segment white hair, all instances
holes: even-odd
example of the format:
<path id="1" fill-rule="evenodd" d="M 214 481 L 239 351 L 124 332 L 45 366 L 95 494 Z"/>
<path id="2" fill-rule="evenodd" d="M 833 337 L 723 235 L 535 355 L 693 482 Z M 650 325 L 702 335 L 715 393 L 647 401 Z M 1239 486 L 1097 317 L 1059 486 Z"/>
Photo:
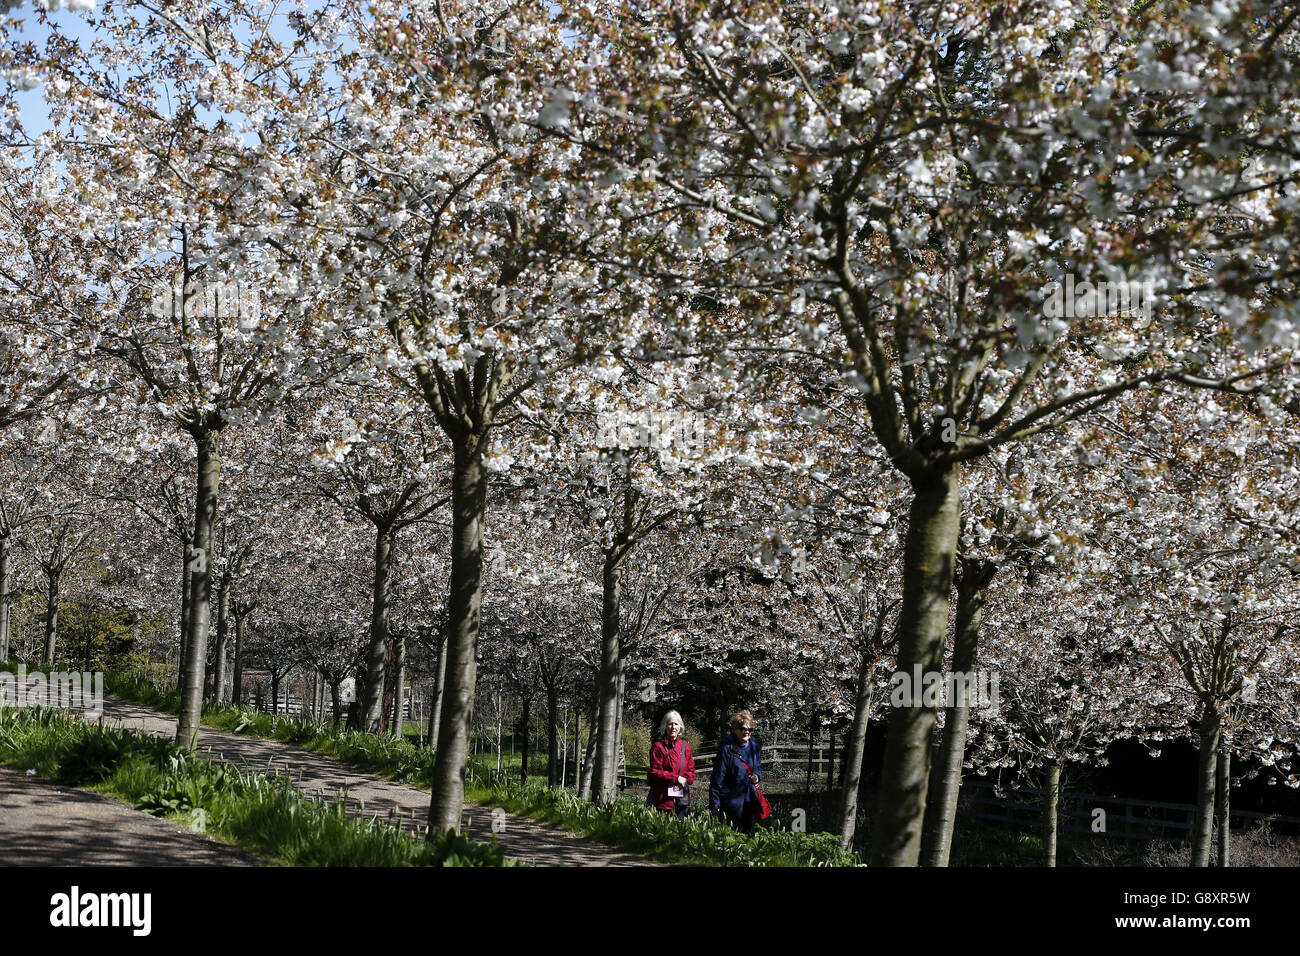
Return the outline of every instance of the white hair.
<path id="1" fill-rule="evenodd" d="M 668 725 L 669 721 L 674 717 L 681 724 L 684 732 L 685 726 L 684 720 L 676 710 L 670 710 L 664 714 L 659 723 L 658 728 L 658 736 L 661 738 L 666 738 Z"/>

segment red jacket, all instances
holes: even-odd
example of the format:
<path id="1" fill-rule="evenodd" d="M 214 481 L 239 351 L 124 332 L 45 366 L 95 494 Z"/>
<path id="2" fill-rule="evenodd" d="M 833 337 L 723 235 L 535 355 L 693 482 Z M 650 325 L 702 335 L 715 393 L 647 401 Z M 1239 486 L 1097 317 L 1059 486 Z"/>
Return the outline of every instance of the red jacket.
<path id="1" fill-rule="evenodd" d="M 652 805 L 658 809 L 673 810 L 675 798 L 667 795 L 668 787 L 677 785 L 678 776 L 684 776 L 689 785 L 695 782 L 695 768 L 693 756 L 689 743 L 683 738 L 679 738 L 673 750 L 669 749 L 668 742 L 664 739 L 656 740 L 652 745 L 649 774 L 650 798 Z"/>

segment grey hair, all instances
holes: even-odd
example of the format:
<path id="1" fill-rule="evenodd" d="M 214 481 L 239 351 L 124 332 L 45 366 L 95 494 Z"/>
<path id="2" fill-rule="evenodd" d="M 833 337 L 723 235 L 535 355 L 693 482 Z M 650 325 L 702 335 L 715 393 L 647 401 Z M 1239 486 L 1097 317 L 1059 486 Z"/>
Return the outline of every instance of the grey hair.
<path id="1" fill-rule="evenodd" d="M 684 733 L 685 727 L 685 722 L 679 713 L 675 710 L 670 710 L 664 714 L 659 723 L 658 728 L 658 736 L 666 739 L 668 723 L 674 717 L 681 723 Z"/>

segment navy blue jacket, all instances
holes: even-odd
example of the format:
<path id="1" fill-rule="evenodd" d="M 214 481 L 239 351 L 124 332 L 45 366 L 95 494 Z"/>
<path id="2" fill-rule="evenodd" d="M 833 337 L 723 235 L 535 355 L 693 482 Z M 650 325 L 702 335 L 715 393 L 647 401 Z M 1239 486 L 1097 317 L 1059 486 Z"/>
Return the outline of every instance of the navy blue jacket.
<path id="1" fill-rule="evenodd" d="M 750 771 L 762 779 L 760 760 L 760 744 L 753 738 L 737 753 L 731 745 L 738 742 L 730 732 L 722 742 L 714 763 L 710 780 L 710 809 L 721 809 L 731 818 L 742 818 L 747 803 L 758 804 L 758 797 L 742 763 L 742 759 L 748 764 Z"/>

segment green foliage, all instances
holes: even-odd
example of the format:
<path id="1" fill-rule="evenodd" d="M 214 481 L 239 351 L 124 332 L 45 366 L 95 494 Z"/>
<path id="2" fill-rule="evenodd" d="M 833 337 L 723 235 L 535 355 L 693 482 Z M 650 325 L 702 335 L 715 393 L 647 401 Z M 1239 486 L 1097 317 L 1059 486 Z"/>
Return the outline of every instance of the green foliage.
<path id="1" fill-rule="evenodd" d="M 662 814 L 633 799 L 621 799 L 604 808 L 579 799 L 572 790 L 549 790 L 536 782 L 522 788 L 517 781 L 517 764 L 511 773 L 495 774 L 495 756 L 483 755 L 471 760 L 466 772 L 471 799 L 558 824 L 607 843 L 669 862 L 714 865 L 842 866 L 859 863 L 857 855 L 840 850 L 837 837 L 828 833 L 797 834 L 761 827 L 749 838 L 704 813 L 680 822 L 672 814 Z M 264 714 L 240 707 L 228 706 L 207 711 L 204 723 L 219 729 L 289 742 L 332 757 L 357 768 L 428 789 L 432 782 L 434 752 L 401 739 L 338 729 L 297 718 Z M 649 722 L 633 717 L 624 724 L 624 742 L 630 766 L 648 766 L 652 737 Z M 466 854 L 487 852 L 458 846 L 448 847 L 448 858 L 475 858 Z"/>
<path id="2" fill-rule="evenodd" d="M 64 784 L 79 785 L 98 783 L 113 775 L 122 764 L 135 757 L 158 761 L 164 758 L 170 748 L 167 742 L 149 735 L 133 732 L 111 733 L 79 732 L 77 728 L 84 728 L 88 725 L 73 723 L 68 732 L 72 739 L 66 754 L 60 759 L 58 777 Z"/>
<path id="3" fill-rule="evenodd" d="M 653 729 L 648 721 L 643 718 L 630 714 L 624 717 L 621 735 L 627 764 L 631 767 L 648 767 L 650 762 L 650 752 L 654 737 Z"/>
<path id="4" fill-rule="evenodd" d="M 490 843 L 474 842 L 463 834 L 447 831 L 442 837 L 430 844 L 433 859 L 441 866 L 488 866 L 492 867 L 521 865 L 516 861 L 508 861 L 505 855 L 505 848 L 496 843 L 495 837 Z"/>
<path id="5" fill-rule="evenodd" d="M 660 813 L 631 798 L 621 798 L 603 807 L 580 799 L 571 789 L 551 790 L 539 785 L 498 784 L 475 789 L 474 798 L 510 811 L 565 826 L 598 840 L 665 861 L 692 864 L 731 866 L 848 866 L 860 864 L 857 855 L 840 849 L 837 836 L 827 833 L 796 833 L 764 827 L 758 827 L 752 837 L 747 837 L 707 814 L 698 812 L 683 822 L 670 813 Z"/>
<path id="6" fill-rule="evenodd" d="M 331 725 L 318 725 L 305 717 L 271 716 L 240 707 L 227 707 L 211 711 L 205 717 L 205 723 L 218 729 L 286 742 L 330 756 L 355 767 L 397 780 L 428 788 L 432 782 L 433 753 L 406 740 L 384 735 L 375 735 L 335 728 Z"/>
<path id="7" fill-rule="evenodd" d="M 485 845 L 451 833 L 433 842 L 417 838 L 377 821 L 348 818 L 343 806 L 303 798 L 285 778 L 269 778 L 205 760 L 143 733 L 98 728 L 63 712 L 40 710 L 0 710 L 0 763 L 28 768 L 73 784 L 92 784 L 98 789 L 131 802 L 139 809 L 189 825 L 200 824 L 211 833 L 290 865 L 352 866 L 515 866 L 495 840 Z M 283 721 L 286 734 L 294 732 L 294 722 Z"/>
<path id="8" fill-rule="evenodd" d="M 1044 853 L 1042 839 L 1037 833 L 1015 828 L 970 824 L 956 827 L 953 835 L 949 865 L 955 867 L 1037 867 L 1043 865 Z"/>
<path id="9" fill-rule="evenodd" d="M 121 665 L 133 657 L 134 627 L 129 614 L 121 611 L 110 611 L 98 604 L 85 601 L 69 601 L 60 603 L 59 652 L 77 665 L 77 669 L 103 670 L 112 665 Z"/>
<path id="10" fill-rule="evenodd" d="M 173 752 L 166 755 L 166 761 L 160 784 L 135 802 L 135 808 L 159 816 L 190 811 L 212 805 L 223 792 L 243 784 L 245 780 L 225 766 L 190 760 L 183 753 Z"/>
<path id="11" fill-rule="evenodd" d="M 164 690 L 140 672 L 106 671 L 104 679 L 105 693 L 133 701 L 146 706 L 172 713 L 178 712 L 180 705 L 180 694 L 174 690 Z"/>

